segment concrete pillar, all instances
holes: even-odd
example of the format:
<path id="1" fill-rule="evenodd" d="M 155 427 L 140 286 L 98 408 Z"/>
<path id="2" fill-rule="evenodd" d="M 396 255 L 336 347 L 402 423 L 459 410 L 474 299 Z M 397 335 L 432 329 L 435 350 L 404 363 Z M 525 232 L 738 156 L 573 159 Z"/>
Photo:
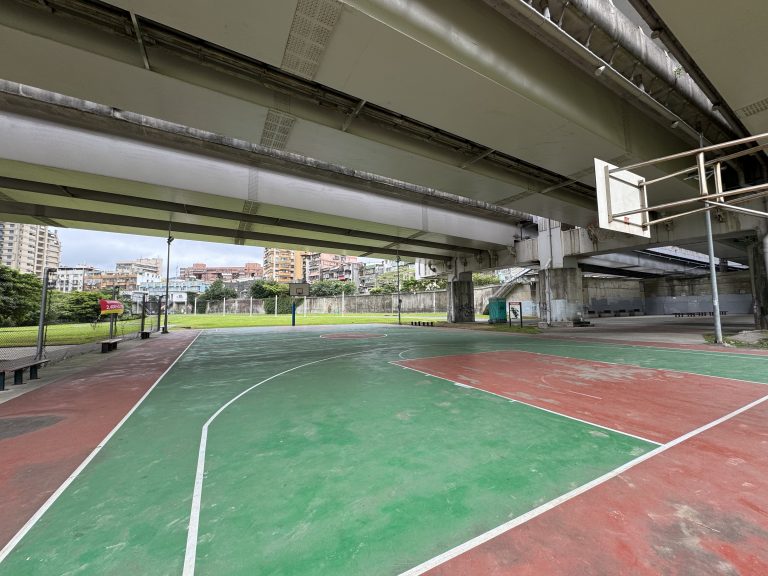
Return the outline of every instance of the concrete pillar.
<path id="1" fill-rule="evenodd" d="M 582 318 L 584 309 L 582 274 L 578 267 L 556 268 L 539 270 L 538 283 L 539 309 L 542 322 L 551 325 L 565 324 Z"/>
<path id="2" fill-rule="evenodd" d="M 768 329 L 768 235 L 764 232 L 764 236 L 748 248 L 749 266 L 751 278 L 753 298 L 755 322 L 755 327 L 764 330 Z"/>
<path id="3" fill-rule="evenodd" d="M 461 272 L 453 279 L 448 282 L 447 290 L 448 300 L 448 321 L 452 323 L 467 322 L 475 322 L 474 297 L 474 290 L 471 272 Z"/>

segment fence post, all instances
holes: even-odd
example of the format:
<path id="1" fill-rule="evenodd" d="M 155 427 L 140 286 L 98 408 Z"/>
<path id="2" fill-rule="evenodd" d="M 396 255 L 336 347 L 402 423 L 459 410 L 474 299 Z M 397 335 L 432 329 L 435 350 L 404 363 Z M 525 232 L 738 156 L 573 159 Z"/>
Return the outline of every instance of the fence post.
<path id="1" fill-rule="evenodd" d="M 146 300 L 147 294 L 142 292 L 141 315 L 140 331 L 141 333 L 145 332 L 145 328 L 146 310 L 145 308 L 146 304 Z"/>
<path id="2" fill-rule="evenodd" d="M 110 340 L 114 338 L 114 331 L 116 318 L 116 314 L 110 314 L 109 335 Z M 115 287 L 113 289 L 113 299 L 116 301 L 119 293 L 119 288 Z"/>
<path id="3" fill-rule="evenodd" d="M 159 296 L 158 297 L 157 318 L 157 331 L 160 331 L 162 305 L 163 296 L 161 295 Z"/>
<path id="4" fill-rule="evenodd" d="M 223 300 L 223 315 L 226 315 L 226 297 L 224 297 Z"/>
<path id="5" fill-rule="evenodd" d="M 344 291 L 342 291 L 341 298 L 341 315 L 343 318 L 345 311 L 345 295 Z"/>
<path id="6" fill-rule="evenodd" d="M 37 349 L 35 359 L 39 360 L 43 359 L 44 354 L 45 334 L 45 328 L 47 305 L 49 276 L 50 272 L 56 270 L 52 268 L 46 268 L 44 272 L 39 320 L 37 343 Z"/>
<path id="7" fill-rule="evenodd" d="M 278 312 L 278 297 L 279 296 L 275 295 L 275 300 L 274 315 L 277 316 Z"/>
<path id="8" fill-rule="evenodd" d="M 250 300 L 250 310 L 249 315 L 252 316 L 253 314 L 253 298 L 251 295 Z"/>
<path id="9" fill-rule="evenodd" d="M 193 315 L 196 315 L 197 313 L 197 304 L 198 298 L 199 297 L 195 296 L 194 301 L 194 310 Z"/>

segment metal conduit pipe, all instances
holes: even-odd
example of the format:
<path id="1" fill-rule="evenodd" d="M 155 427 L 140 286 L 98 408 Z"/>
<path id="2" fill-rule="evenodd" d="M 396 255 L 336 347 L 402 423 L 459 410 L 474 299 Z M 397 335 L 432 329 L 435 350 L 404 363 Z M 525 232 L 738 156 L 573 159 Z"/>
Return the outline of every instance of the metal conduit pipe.
<path id="1" fill-rule="evenodd" d="M 577 9 L 657 76 L 666 82 L 709 117 L 713 119 L 729 131 L 735 131 L 734 127 L 716 110 L 716 106 L 686 72 L 681 73 L 680 69 L 664 50 L 657 46 L 641 29 L 622 13 L 608 0 L 570 0 L 570 5 Z"/>

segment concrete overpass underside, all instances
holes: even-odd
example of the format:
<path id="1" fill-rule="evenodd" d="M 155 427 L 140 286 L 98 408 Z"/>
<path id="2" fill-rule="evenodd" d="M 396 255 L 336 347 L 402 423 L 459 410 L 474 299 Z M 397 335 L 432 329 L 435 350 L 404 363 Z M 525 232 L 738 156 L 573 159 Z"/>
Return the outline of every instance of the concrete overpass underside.
<path id="1" fill-rule="evenodd" d="M 68 226 L 163 235 L 171 228 L 177 236 L 222 242 L 327 249 L 350 254 L 420 259 L 423 273 L 447 273 L 457 279 L 462 272 L 505 266 L 565 266 L 580 259 L 659 246 L 680 245 L 701 251 L 704 238 L 701 218 L 680 219 L 642 240 L 597 229 L 593 157 L 622 165 L 696 147 L 701 130 L 706 141 L 717 142 L 756 133 L 764 124 L 758 96 L 766 87 L 763 77 L 738 78 L 740 92 L 731 90 L 730 61 L 682 21 L 684 13 L 663 0 L 630 2 L 653 26 L 640 33 L 607 2 L 518 0 L 389 2 L 382 0 L 234 0 L 221 10 L 177 0 L 159 3 L 146 0 L 9 0 L 0 4 L 0 119 L 5 137 L 0 145 L 0 217 Z M 717 217 L 714 230 L 719 257 L 746 263 L 763 262 L 764 223 L 728 212 Z M 665 202 L 695 195 L 696 181 L 671 179 L 658 189 L 654 201 Z M 767 164 L 730 164 L 727 184 L 756 181 Z M 719 20 L 742 22 L 747 15 L 713 14 L 701 28 L 713 34 Z M 742 47 L 755 47 L 760 35 L 750 28 Z M 552 229 L 561 237 L 546 245 L 539 231 Z M 658 49 L 659 34 L 671 48 L 675 61 Z M 647 179 L 665 174 L 656 168 L 642 172 Z"/>

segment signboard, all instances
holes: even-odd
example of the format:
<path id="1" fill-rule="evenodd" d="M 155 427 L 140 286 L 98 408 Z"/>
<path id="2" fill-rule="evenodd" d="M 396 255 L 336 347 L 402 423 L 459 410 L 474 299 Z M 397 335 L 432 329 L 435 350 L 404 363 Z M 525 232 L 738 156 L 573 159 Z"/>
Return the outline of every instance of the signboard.
<path id="1" fill-rule="evenodd" d="M 99 303 L 101 311 L 101 315 L 112 314 L 122 314 L 124 311 L 124 306 L 122 302 L 117 300 L 112 300 L 100 299 Z"/>

